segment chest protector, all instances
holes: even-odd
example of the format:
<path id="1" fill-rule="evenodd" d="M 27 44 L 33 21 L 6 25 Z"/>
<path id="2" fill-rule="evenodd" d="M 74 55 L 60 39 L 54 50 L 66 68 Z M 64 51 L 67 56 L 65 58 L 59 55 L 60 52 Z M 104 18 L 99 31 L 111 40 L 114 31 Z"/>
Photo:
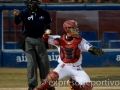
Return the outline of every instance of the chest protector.
<path id="1" fill-rule="evenodd" d="M 82 39 L 81 37 L 77 38 L 73 38 L 73 40 L 69 41 L 68 42 L 65 38 L 65 35 L 63 35 L 60 39 L 59 43 L 60 41 L 60 56 L 62 61 L 66 63 L 73 63 L 77 62 L 80 57 L 81 51 L 78 47 L 78 42 L 79 44 Z"/>

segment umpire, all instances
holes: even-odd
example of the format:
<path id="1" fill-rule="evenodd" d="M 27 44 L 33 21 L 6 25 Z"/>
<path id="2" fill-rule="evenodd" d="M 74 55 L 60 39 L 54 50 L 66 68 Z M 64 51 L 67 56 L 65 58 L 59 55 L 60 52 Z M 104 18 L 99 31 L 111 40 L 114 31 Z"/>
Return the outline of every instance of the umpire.
<path id="1" fill-rule="evenodd" d="M 15 24 L 21 24 L 19 23 L 23 22 L 22 31 L 22 35 L 19 42 L 20 46 L 20 47 L 25 53 L 27 57 L 28 62 L 27 63 L 27 70 L 28 86 L 29 86 L 28 90 L 32 90 L 38 85 L 37 74 L 37 64 L 40 72 L 40 76 L 41 82 L 44 79 L 49 72 L 50 66 L 49 68 L 49 63 L 46 46 L 44 42 L 43 42 L 41 38 L 43 34 L 46 29 L 50 29 L 50 24 L 52 21 L 50 16 L 48 12 L 45 10 L 41 8 L 39 8 L 38 3 L 39 3 L 38 0 L 29 0 L 25 2 L 27 8 L 21 11 L 21 12 L 15 8 L 13 13 L 15 16 Z M 52 87 L 48 90 L 53 90 L 56 88 Z"/>

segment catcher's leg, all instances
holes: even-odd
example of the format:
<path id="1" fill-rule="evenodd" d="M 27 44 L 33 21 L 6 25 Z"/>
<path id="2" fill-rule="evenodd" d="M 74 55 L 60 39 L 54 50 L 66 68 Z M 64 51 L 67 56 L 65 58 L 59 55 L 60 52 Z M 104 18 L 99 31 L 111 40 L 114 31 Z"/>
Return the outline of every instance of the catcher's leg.
<path id="1" fill-rule="evenodd" d="M 53 71 L 49 73 L 43 82 L 38 88 L 34 88 L 34 90 L 45 90 L 49 88 L 53 85 L 54 85 L 54 82 L 58 81 L 59 76 L 57 72 Z"/>
<path id="2" fill-rule="evenodd" d="M 70 88 L 70 90 L 92 90 L 93 87 L 91 82 L 86 82 L 86 83 L 82 85 L 78 84 L 79 83 L 74 80 L 70 78 L 71 79 L 67 81 L 67 83 Z"/>
<path id="3" fill-rule="evenodd" d="M 80 87 L 80 86 L 76 81 L 71 78 L 69 78 L 71 79 L 67 81 L 67 85 L 69 86 L 70 90 L 82 90 Z"/>
<path id="4" fill-rule="evenodd" d="M 70 89 L 70 90 L 74 90 L 72 86 L 72 82 L 74 82 L 74 80 L 70 78 L 71 79 L 67 81 L 67 84 Z"/>
<path id="5" fill-rule="evenodd" d="M 82 89 L 80 90 L 92 90 L 93 86 L 91 82 L 86 82 L 83 86 L 82 84 Z"/>

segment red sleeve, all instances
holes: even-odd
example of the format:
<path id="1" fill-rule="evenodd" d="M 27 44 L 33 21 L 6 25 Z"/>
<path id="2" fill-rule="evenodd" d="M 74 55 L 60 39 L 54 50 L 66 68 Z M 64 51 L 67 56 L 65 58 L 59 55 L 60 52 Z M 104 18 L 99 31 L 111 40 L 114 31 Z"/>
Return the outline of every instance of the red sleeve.
<path id="1" fill-rule="evenodd" d="M 47 34 L 43 34 L 42 39 L 44 42 L 48 42 L 48 40 L 49 36 Z"/>

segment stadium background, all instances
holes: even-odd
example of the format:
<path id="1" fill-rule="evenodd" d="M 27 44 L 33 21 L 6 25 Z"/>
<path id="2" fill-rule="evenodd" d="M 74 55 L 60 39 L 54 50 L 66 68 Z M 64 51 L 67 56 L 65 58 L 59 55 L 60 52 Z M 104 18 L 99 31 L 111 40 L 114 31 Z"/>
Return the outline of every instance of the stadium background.
<path id="1" fill-rule="evenodd" d="M 53 21 L 51 24 L 51 27 L 53 34 L 57 34 L 61 35 L 63 33 L 62 24 L 65 20 L 69 19 L 73 19 L 77 21 L 79 24 L 78 26 L 80 31 L 80 35 L 87 40 L 93 45 L 99 47 L 103 49 L 105 53 L 102 57 L 95 56 L 90 54 L 86 52 L 83 52 L 83 61 L 82 66 L 93 66 L 91 67 L 98 66 L 120 66 L 120 25 L 120 4 L 116 3 L 112 4 L 104 4 L 106 3 L 98 4 L 91 4 L 86 3 L 78 4 L 70 4 L 72 3 L 66 4 L 62 3 L 52 4 L 44 3 L 46 4 L 42 4 L 39 6 L 49 11 Z M 18 9 L 23 10 L 26 6 L 23 4 L 1 4 L 0 7 L 0 40 L 0 51 L 1 55 L 0 60 L 0 66 L 3 67 L 26 67 L 27 60 L 25 55 L 23 51 L 19 49 L 19 45 L 18 41 L 20 37 L 21 33 L 21 25 L 23 24 L 17 25 L 14 24 L 14 20 L 13 9 Z M 51 67 L 53 68 L 57 66 L 57 63 L 58 53 L 55 47 L 50 48 L 52 49 L 48 49 L 48 53 Z"/>
<path id="2" fill-rule="evenodd" d="M 67 19 L 72 19 L 76 20 L 79 24 L 80 35 L 87 40 L 92 44 L 103 49 L 105 54 L 101 57 L 95 56 L 90 54 L 86 52 L 83 52 L 83 62 L 82 64 L 83 68 L 88 74 L 92 80 L 93 81 L 100 81 L 105 80 L 115 82 L 119 81 L 119 83 L 117 83 L 117 86 L 120 86 L 120 72 L 119 68 L 120 64 L 120 4 L 118 3 L 85 3 L 75 3 L 72 2 L 68 3 L 43 3 L 39 6 L 49 11 L 53 21 L 51 24 L 51 29 L 52 27 L 53 34 L 57 34 L 61 35 L 63 33 L 62 30 L 62 23 Z M 23 51 L 19 49 L 18 42 L 19 39 L 21 34 L 21 25 L 23 24 L 17 25 L 14 24 L 14 20 L 13 9 L 18 9 L 22 10 L 26 6 L 22 3 L 7 3 L 3 2 L 6 0 L 3 0 L 0 4 L 0 90 L 10 90 L 17 87 L 18 88 L 13 90 L 23 90 L 27 89 L 26 76 L 26 68 L 27 60 L 25 55 Z M 50 62 L 51 69 L 57 66 L 58 62 L 57 64 L 58 53 L 55 47 L 51 47 L 51 49 L 48 49 L 48 53 Z M 106 86 L 104 85 L 98 85 L 103 89 L 97 89 L 95 86 L 95 90 L 120 90 L 120 88 L 115 86 L 115 83 L 111 83 L 114 85 L 108 85 L 106 89 L 102 87 Z M 103 1 L 120 1 L 118 0 L 100 0 Z M 90 1 L 101 1 L 99 0 L 87 0 Z M 80 1 L 87 1 L 85 0 L 77 0 Z M 67 89 L 65 88 L 63 89 L 59 88 L 62 90 Z M 49 2 L 46 0 L 42 0 L 47 2 Z"/>

